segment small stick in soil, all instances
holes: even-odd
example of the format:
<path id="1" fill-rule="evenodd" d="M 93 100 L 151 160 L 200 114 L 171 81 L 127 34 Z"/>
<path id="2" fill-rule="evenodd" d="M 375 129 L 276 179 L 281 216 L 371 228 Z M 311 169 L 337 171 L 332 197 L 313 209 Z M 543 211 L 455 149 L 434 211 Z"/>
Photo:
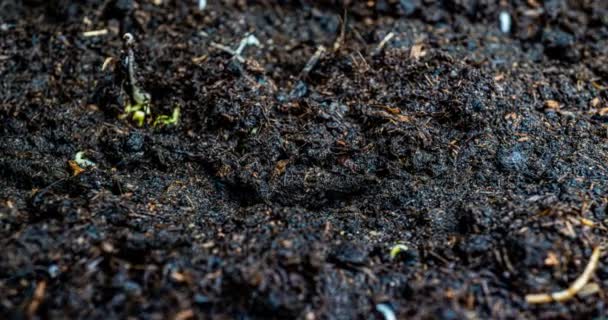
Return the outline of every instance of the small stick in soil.
<path id="1" fill-rule="evenodd" d="M 109 57 L 105 59 L 102 65 L 101 70 L 101 71 L 105 71 L 105 70 L 108 66 L 109 64 L 113 62 L 114 59 L 111 57 Z"/>
<path id="2" fill-rule="evenodd" d="M 372 53 L 372 56 L 378 55 L 384 48 L 387 43 L 394 38 L 395 35 L 394 32 L 389 32 L 378 45 L 374 50 Z"/>
<path id="3" fill-rule="evenodd" d="M 309 74 L 316 65 L 320 59 L 326 51 L 326 48 L 322 45 L 320 45 L 317 49 L 315 53 L 313 55 L 308 61 L 302 71 L 300 75 L 300 78 L 305 77 Z"/>
<path id="4" fill-rule="evenodd" d="M 149 103 L 150 99 L 150 95 L 139 88 L 135 74 L 135 61 L 133 49 L 134 43 L 134 37 L 129 33 L 127 33 L 123 36 L 125 48 L 127 53 L 126 63 L 128 70 L 129 84 L 131 88 L 131 95 L 134 103 L 139 104 L 144 104 Z"/>
<path id="5" fill-rule="evenodd" d="M 345 41 L 346 33 L 347 17 L 347 13 L 346 8 L 344 12 L 344 17 L 340 19 L 342 23 L 340 33 L 333 45 L 333 51 L 336 52 L 341 48 Z"/>
<path id="6" fill-rule="evenodd" d="M 32 300 L 29 305 L 27 309 L 28 316 L 31 318 L 35 315 L 42 302 L 43 301 L 46 290 L 46 281 L 42 281 L 37 284 L 37 285 L 33 295 Z"/>
<path id="7" fill-rule="evenodd" d="M 527 303 L 533 304 L 548 303 L 556 301 L 557 302 L 561 302 L 566 301 L 574 297 L 588 282 L 598 266 L 601 253 L 601 248 L 599 246 L 594 249 L 588 264 L 581 275 L 574 281 L 570 287 L 564 290 L 552 293 L 532 294 L 528 294 L 525 298 Z"/>
<path id="8" fill-rule="evenodd" d="M 83 36 L 86 37 L 94 37 L 106 35 L 108 34 L 108 29 L 101 29 L 99 30 L 95 30 L 83 32 Z"/>
<path id="9" fill-rule="evenodd" d="M 193 310 L 192 309 L 188 309 L 179 312 L 175 315 L 174 320 L 184 320 L 193 319 L 195 315 Z"/>

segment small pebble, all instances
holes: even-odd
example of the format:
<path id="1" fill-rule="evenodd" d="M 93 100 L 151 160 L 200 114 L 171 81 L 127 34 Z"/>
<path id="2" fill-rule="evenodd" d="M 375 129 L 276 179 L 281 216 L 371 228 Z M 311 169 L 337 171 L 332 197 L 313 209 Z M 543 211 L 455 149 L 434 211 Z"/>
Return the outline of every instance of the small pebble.
<path id="1" fill-rule="evenodd" d="M 509 13 L 505 11 L 501 11 L 499 15 L 500 30 L 504 33 L 510 33 L 511 29 L 511 17 Z"/>
<path id="2" fill-rule="evenodd" d="M 47 270 L 50 277 L 50 278 L 54 279 L 55 278 L 59 275 L 60 271 L 58 266 L 55 264 L 48 266 L 48 270 Z"/>
<path id="3" fill-rule="evenodd" d="M 416 10 L 419 5 L 420 5 L 419 1 L 413 0 L 400 0 L 400 2 L 401 6 L 404 11 L 405 15 L 410 16 L 408 15 L 412 15 Z"/>
<path id="4" fill-rule="evenodd" d="M 527 168 L 528 164 L 528 158 L 525 153 L 514 148 L 512 149 L 506 149 L 499 151 L 498 156 L 498 161 L 502 168 L 508 171 L 518 172 Z"/>
<path id="5" fill-rule="evenodd" d="M 127 280 L 129 281 L 124 282 L 123 287 L 124 290 L 129 294 L 133 296 L 137 296 L 142 294 L 142 290 L 141 286 L 137 283 L 133 281 Z"/>
<path id="6" fill-rule="evenodd" d="M 355 244 L 351 243 L 344 243 L 336 247 L 333 251 L 332 256 L 336 262 L 347 265 L 362 265 L 366 263 L 369 254 L 366 249 Z"/>
<path id="7" fill-rule="evenodd" d="M 197 293 L 194 297 L 194 302 L 197 304 L 207 304 L 212 301 L 211 300 L 210 298 L 204 295 Z"/>
<path id="8" fill-rule="evenodd" d="M 138 152 L 142 150 L 144 146 L 144 136 L 139 133 L 131 133 L 125 143 L 125 149 L 129 152 Z"/>

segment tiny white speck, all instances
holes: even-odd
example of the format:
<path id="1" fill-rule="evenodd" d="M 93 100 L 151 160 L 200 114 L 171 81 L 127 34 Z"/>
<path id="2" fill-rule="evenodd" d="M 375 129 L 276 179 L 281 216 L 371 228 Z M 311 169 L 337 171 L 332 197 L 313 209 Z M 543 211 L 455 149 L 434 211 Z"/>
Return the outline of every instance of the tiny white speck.
<path id="1" fill-rule="evenodd" d="M 207 4 L 207 0 L 199 0 L 198 3 L 198 7 L 200 11 L 202 11 L 206 8 Z"/>

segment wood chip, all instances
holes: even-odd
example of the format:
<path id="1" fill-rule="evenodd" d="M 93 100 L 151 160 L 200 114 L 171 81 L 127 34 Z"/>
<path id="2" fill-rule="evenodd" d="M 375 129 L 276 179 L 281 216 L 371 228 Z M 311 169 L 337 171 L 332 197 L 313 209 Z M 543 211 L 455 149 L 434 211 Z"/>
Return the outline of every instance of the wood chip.
<path id="1" fill-rule="evenodd" d="M 186 275 L 180 272 L 174 271 L 176 272 L 172 272 L 171 275 L 172 280 L 179 283 L 186 282 L 187 280 L 187 279 Z"/>
<path id="2" fill-rule="evenodd" d="M 549 267 L 557 266 L 559 265 L 559 261 L 558 257 L 556 253 L 549 251 L 551 252 L 548 252 L 547 256 L 544 262 L 546 266 L 551 266 Z"/>
<path id="3" fill-rule="evenodd" d="M 410 58 L 417 60 L 425 56 L 427 52 L 426 51 L 424 47 L 424 44 L 420 43 L 416 43 L 418 44 L 413 45 L 410 51 Z"/>

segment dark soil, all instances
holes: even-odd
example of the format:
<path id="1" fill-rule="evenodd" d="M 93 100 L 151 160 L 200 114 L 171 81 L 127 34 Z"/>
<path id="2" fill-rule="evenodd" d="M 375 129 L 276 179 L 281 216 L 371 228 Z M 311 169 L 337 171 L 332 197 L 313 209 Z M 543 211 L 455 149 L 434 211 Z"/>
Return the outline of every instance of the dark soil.
<path id="1" fill-rule="evenodd" d="M 564 290 L 582 273 L 594 247 L 605 244 L 608 222 L 608 1 L 524 1 L 410 0 L 348 1 L 213 1 L 200 13 L 195 1 L 131 1 L 3 0 L 0 9 L 0 318 L 172 319 L 215 318 L 383 319 L 376 306 L 383 303 L 404 319 L 603 319 L 608 313 L 608 258 L 603 255 L 592 280 L 600 290 L 562 303 L 527 304 L 525 294 Z M 182 109 L 179 125 L 160 128 L 118 119 L 126 102 L 122 85 L 122 33 L 131 32 L 135 37 L 140 86 L 152 95 L 152 113 L 168 115 L 176 104 Z M 211 44 L 234 47 L 251 31 L 264 46 L 245 48 L 243 64 Z M 79 150 L 98 165 L 76 175 L 68 164 Z M 328 48 L 310 72 L 301 72 L 320 44 Z M 501 33 L 498 17 L 503 10 L 512 16 L 511 32 Z M 410 248 L 391 260 L 390 249 L 401 242 Z M 82 32 L 106 28 L 106 35 L 86 36 Z M 396 35 L 381 48 L 377 47 L 390 31 Z M 108 56 L 114 59 L 101 71 Z"/>

